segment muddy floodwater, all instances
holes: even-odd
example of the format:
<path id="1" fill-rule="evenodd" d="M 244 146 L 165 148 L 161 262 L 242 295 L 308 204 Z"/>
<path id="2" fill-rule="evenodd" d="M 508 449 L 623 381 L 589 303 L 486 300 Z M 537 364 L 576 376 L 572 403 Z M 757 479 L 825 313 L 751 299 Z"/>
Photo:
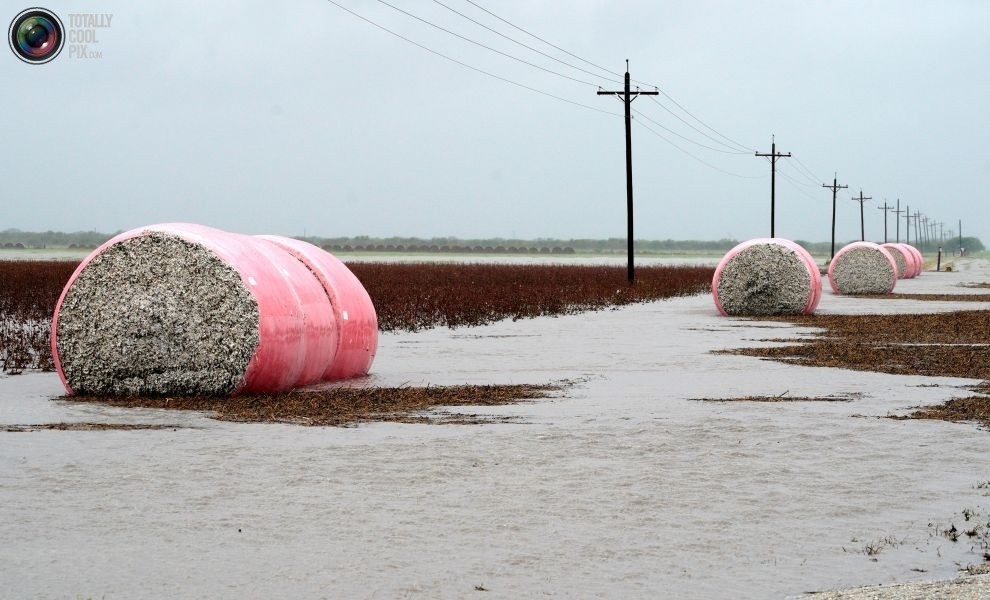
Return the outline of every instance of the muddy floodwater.
<path id="1" fill-rule="evenodd" d="M 15 598 L 434 598 L 499 597 L 786 598 L 807 592 L 861 585 L 954 577 L 963 566 L 985 562 L 978 538 L 949 539 L 943 531 L 990 520 L 990 433 L 972 424 L 879 418 L 972 393 L 959 387 L 978 383 L 968 379 L 906 376 L 790 365 L 748 357 L 710 354 L 711 350 L 772 344 L 761 340 L 812 333 L 792 325 L 719 317 L 710 296 L 704 295 L 555 318 L 529 319 L 480 327 L 383 334 L 372 376 L 353 385 L 572 382 L 559 399 L 465 411 L 516 418 L 488 425 L 418 425 L 385 423 L 336 428 L 218 422 L 201 413 L 112 408 L 50 400 L 63 391 L 55 374 L 33 373 L 0 379 L 0 596 Z M 911 313 L 986 308 L 985 304 L 841 297 L 825 290 L 819 313 Z M 958 284 L 990 281 L 989 261 L 955 259 L 957 271 L 898 281 L 896 291 L 906 293 L 981 293 Z M 76 422 L 175 425 L 154 429 L 4 431 L 4 425 Z M 695 399 L 779 395 L 803 397 L 839 396 L 836 402 L 702 402 Z"/>

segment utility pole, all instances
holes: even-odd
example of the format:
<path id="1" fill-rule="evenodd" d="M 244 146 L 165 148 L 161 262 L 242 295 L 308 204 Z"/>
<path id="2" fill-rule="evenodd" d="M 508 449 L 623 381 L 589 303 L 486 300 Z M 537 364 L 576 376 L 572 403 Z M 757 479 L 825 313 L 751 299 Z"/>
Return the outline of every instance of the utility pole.
<path id="1" fill-rule="evenodd" d="M 632 153 L 631 128 L 631 103 L 640 95 L 659 95 L 658 91 L 647 92 L 639 91 L 631 92 L 630 87 L 629 61 L 626 59 L 627 66 L 624 78 L 624 89 L 620 91 L 612 91 L 598 90 L 597 95 L 613 95 L 619 97 L 624 104 L 625 112 L 625 140 L 626 162 L 627 206 L 627 277 L 630 285 L 634 285 L 635 281 L 634 258 L 634 227 L 633 204 Z"/>
<path id="2" fill-rule="evenodd" d="M 960 218 L 958 225 L 959 246 L 960 256 L 962 255 L 962 227 L 961 220 Z"/>
<path id="3" fill-rule="evenodd" d="M 900 215 L 904 212 L 899 207 L 899 197 L 897 200 L 897 210 L 891 212 L 895 213 L 896 233 L 896 242 L 899 243 L 899 223 Z"/>
<path id="4" fill-rule="evenodd" d="M 911 205 L 906 203 L 904 213 L 904 242 L 910 245 L 911 241 Z"/>
<path id="5" fill-rule="evenodd" d="M 775 148 L 775 137 L 772 135 L 772 144 L 770 153 L 764 153 L 756 152 L 755 157 L 769 157 L 771 164 L 771 238 L 775 237 L 775 221 L 774 217 L 775 213 L 775 166 L 778 158 L 791 157 L 791 153 L 778 153 Z"/>
<path id="6" fill-rule="evenodd" d="M 939 233 L 940 245 L 944 245 L 945 240 L 944 227 L 944 222 L 940 222 L 938 223 L 939 229 Z"/>
<path id="7" fill-rule="evenodd" d="M 863 208 L 865 201 L 873 199 L 870 197 L 864 197 L 861 189 L 858 198 L 853 196 L 852 200 L 860 202 L 861 212 L 861 241 L 865 241 L 865 224 Z"/>
<path id="8" fill-rule="evenodd" d="M 914 217 L 915 221 L 915 242 L 916 247 L 920 247 L 919 236 L 921 232 L 920 227 L 921 227 L 920 222 L 921 215 L 920 211 L 915 211 Z"/>
<path id="9" fill-rule="evenodd" d="M 887 214 L 888 210 L 892 209 L 895 207 L 887 205 L 885 198 L 883 207 L 876 207 L 879 209 L 884 211 L 884 243 L 888 243 Z"/>
<path id="10" fill-rule="evenodd" d="M 823 183 L 821 187 L 833 190 L 832 230 L 831 259 L 834 259 L 835 253 L 835 239 L 836 217 L 836 201 L 837 191 L 840 189 L 845 189 L 849 187 L 846 185 L 841 185 L 837 184 L 837 171 L 834 175 L 833 184 L 830 185 Z"/>

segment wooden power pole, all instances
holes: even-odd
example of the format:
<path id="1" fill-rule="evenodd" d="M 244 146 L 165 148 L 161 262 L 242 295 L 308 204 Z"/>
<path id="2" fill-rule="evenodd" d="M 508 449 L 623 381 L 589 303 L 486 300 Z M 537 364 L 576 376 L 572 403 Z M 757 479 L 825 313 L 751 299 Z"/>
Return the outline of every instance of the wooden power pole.
<path id="1" fill-rule="evenodd" d="M 904 243 L 909 244 L 911 243 L 911 204 L 904 204 Z"/>
<path id="2" fill-rule="evenodd" d="M 865 201 L 873 199 L 870 197 L 864 197 L 861 189 L 858 197 L 853 197 L 852 200 L 860 202 L 861 214 L 861 241 L 865 241 L 865 222 L 863 208 Z"/>
<path id="3" fill-rule="evenodd" d="M 876 207 L 879 209 L 884 211 L 884 244 L 888 243 L 888 230 L 887 223 L 888 225 L 887 214 L 888 210 L 895 208 L 887 204 L 885 198 L 883 207 Z"/>
<path id="4" fill-rule="evenodd" d="M 775 147 L 775 139 L 772 135 L 772 144 L 770 153 L 764 153 L 756 152 L 754 156 L 761 157 L 769 157 L 771 165 L 771 238 L 775 237 L 775 166 L 778 158 L 791 157 L 791 153 L 777 153 Z"/>
<path id="5" fill-rule="evenodd" d="M 899 223 L 900 215 L 905 212 L 899 208 L 899 197 L 896 204 L 897 208 L 896 210 L 892 211 L 895 215 L 895 221 L 896 225 L 895 229 L 896 233 L 896 237 L 895 239 L 896 243 L 899 243 Z"/>
<path id="6" fill-rule="evenodd" d="M 849 187 L 846 185 L 841 185 L 837 184 L 837 171 L 834 175 L 833 184 L 830 185 L 823 183 L 822 187 L 833 191 L 832 229 L 831 246 L 831 259 L 834 259 L 835 253 L 835 239 L 836 217 L 836 201 L 837 191 L 840 189 L 845 189 Z"/>
<path id="7" fill-rule="evenodd" d="M 634 258 L 634 228 L 633 205 L 632 153 L 631 130 L 631 103 L 640 95 L 658 95 L 659 91 L 631 91 L 629 67 L 627 58 L 627 67 L 624 78 L 624 89 L 620 91 L 612 91 L 598 90 L 597 95 L 615 95 L 624 103 L 626 168 L 627 206 L 627 277 L 630 285 L 634 285 L 635 281 Z"/>

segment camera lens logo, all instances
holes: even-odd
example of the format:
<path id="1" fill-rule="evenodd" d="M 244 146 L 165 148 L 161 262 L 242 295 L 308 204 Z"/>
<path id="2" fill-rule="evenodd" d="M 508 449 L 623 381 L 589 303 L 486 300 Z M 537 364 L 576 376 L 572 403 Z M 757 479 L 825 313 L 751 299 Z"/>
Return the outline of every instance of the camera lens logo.
<path id="1" fill-rule="evenodd" d="M 57 16 L 50 11 L 42 8 L 32 8 L 23 11 L 17 15 L 11 23 L 8 33 L 8 40 L 11 48 L 16 56 L 27 63 L 36 64 L 44 64 L 54 59 L 60 52 L 63 46 L 65 38 L 63 25 Z"/>

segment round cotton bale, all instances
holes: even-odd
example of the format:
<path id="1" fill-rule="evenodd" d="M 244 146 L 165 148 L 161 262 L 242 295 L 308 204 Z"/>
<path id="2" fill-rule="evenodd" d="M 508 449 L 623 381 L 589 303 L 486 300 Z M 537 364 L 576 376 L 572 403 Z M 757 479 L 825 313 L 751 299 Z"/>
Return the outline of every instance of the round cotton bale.
<path id="1" fill-rule="evenodd" d="M 916 264 L 916 271 L 915 276 L 919 275 L 923 272 L 924 266 L 924 258 L 921 252 L 917 248 L 912 245 L 907 244 L 907 249 L 914 255 Z"/>
<path id="2" fill-rule="evenodd" d="M 906 278 L 913 278 L 920 274 L 922 266 L 922 262 L 918 253 L 913 247 L 905 243 L 899 243 L 898 245 L 904 253 L 909 266 Z"/>
<path id="3" fill-rule="evenodd" d="M 713 297 L 718 311 L 724 315 L 754 315 L 809 314 L 813 313 L 821 297 L 821 277 L 818 266 L 808 252 L 792 241 L 779 238 L 760 238 L 741 243 L 728 252 L 720 262 L 715 272 L 712 285 Z"/>
<path id="4" fill-rule="evenodd" d="M 300 255 L 331 256 L 312 245 L 295 254 L 286 250 L 286 243 L 189 224 L 163 224 L 137 229 L 118 235 L 87 256 L 71 276 L 58 301 L 52 323 L 52 351 L 56 369 L 69 394 L 146 395 L 217 395 L 276 392 L 325 380 L 334 371 L 343 329 L 326 287 Z M 353 304 L 354 316 L 365 328 L 376 322 L 374 310 L 366 296 Z M 374 334 L 363 333 L 368 355 L 365 373 L 377 346 L 377 327 Z"/>
<path id="5" fill-rule="evenodd" d="M 354 274 L 339 259 L 317 247 L 304 241 L 278 236 L 257 236 L 275 244 L 291 254 L 308 268 L 324 288 L 339 326 L 339 339 L 334 360 L 327 364 L 320 380 L 334 380 L 367 374 L 377 350 L 378 338 L 378 327 L 376 311 L 366 290 Z"/>
<path id="6" fill-rule="evenodd" d="M 893 243 L 886 243 L 881 246 L 887 250 L 894 260 L 897 268 L 899 278 L 907 278 L 910 270 L 913 270 L 913 260 L 899 244 Z"/>
<path id="7" fill-rule="evenodd" d="M 831 287 L 836 294 L 854 295 L 859 294 L 886 294 L 892 292 L 898 278 L 897 263 L 888 250 L 872 242 L 859 241 L 846 245 L 836 254 L 829 267 L 828 276 Z"/>

